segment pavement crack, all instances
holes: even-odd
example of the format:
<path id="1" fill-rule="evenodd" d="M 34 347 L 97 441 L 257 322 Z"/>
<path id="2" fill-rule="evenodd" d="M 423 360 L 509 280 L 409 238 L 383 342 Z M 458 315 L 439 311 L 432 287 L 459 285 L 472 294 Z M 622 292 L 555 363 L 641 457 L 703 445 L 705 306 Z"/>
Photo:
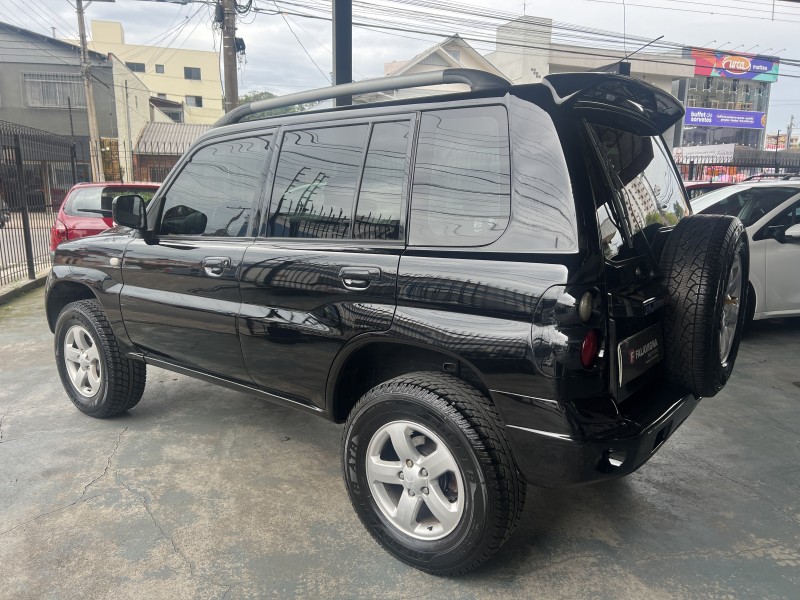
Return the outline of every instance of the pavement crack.
<path id="1" fill-rule="evenodd" d="M 75 503 L 79 502 L 82 500 L 89 488 L 97 482 L 105 477 L 110 467 L 111 462 L 119 447 L 123 436 L 128 429 L 126 426 L 120 433 L 113 449 L 107 459 L 106 466 L 101 474 L 93 479 L 87 484 L 85 485 L 81 495 Z"/>
<path id="2" fill-rule="evenodd" d="M 4 436 L 3 427 L 3 423 L 6 418 L 10 413 L 14 406 L 20 402 L 27 399 L 31 394 L 26 394 L 9 404 L 2 416 L 0 416 L 0 442 L 2 442 Z"/>
<path id="3" fill-rule="evenodd" d="M 145 494 L 135 490 L 126 482 L 118 478 L 118 481 L 132 494 L 136 496 L 141 500 L 144 507 L 154 526 L 159 532 L 164 539 L 170 543 L 175 553 L 179 555 L 189 568 L 191 576 L 196 576 L 194 565 L 180 548 L 171 536 L 167 535 L 163 528 L 155 517 Z"/>
<path id="4" fill-rule="evenodd" d="M 129 429 L 126 426 L 120 433 L 113 449 L 107 458 L 106 465 L 102 473 L 85 485 L 80 495 L 77 499 L 70 503 L 61 507 L 42 513 L 15 526 L 0 532 L 0 536 L 4 535 L 47 516 L 67 509 L 80 503 L 99 496 L 99 494 L 88 498 L 85 497 L 89 488 L 106 475 L 110 467 L 111 462 L 119 447 L 124 433 Z M 10 406 L 3 417 L 7 415 L 11 408 Z"/>

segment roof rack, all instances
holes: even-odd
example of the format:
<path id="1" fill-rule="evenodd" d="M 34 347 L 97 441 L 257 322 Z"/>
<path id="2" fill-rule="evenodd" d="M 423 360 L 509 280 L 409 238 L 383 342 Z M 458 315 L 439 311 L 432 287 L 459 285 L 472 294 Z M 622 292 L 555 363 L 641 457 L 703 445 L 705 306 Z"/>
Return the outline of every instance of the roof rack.
<path id="1" fill-rule="evenodd" d="M 506 89 L 512 85 L 509 81 L 499 76 L 483 71 L 472 69 L 444 69 L 446 70 L 372 79 L 321 88 L 253 102 L 238 107 L 229 112 L 215 122 L 214 127 L 241 122 L 244 117 L 261 112 L 306 103 L 359 94 L 384 91 L 445 84 L 468 84 L 473 92 L 494 89 Z"/>
<path id="2" fill-rule="evenodd" d="M 800 179 L 800 173 L 760 173 L 748 177 L 743 180 L 744 181 L 778 180 L 785 180 Z"/>

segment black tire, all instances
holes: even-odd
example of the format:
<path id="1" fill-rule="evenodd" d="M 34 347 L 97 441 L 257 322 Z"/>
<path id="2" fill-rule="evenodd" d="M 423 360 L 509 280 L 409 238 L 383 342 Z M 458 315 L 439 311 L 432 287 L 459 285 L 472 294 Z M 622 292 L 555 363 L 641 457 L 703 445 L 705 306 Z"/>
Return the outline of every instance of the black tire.
<path id="1" fill-rule="evenodd" d="M 491 557 L 509 537 L 521 515 L 527 487 L 515 467 L 503 426 L 494 407 L 486 397 L 475 388 L 456 377 L 434 372 L 419 372 L 398 377 L 375 387 L 362 397 L 349 415 L 343 435 L 343 471 L 348 494 L 361 521 L 377 542 L 398 559 L 420 570 L 437 575 L 454 575 L 470 571 Z M 440 439 L 455 461 L 466 484 L 459 497 L 464 509 L 452 531 L 439 539 L 417 539 L 394 524 L 379 506 L 368 481 L 366 467 L 367 451 L 373 438 L 382 428 L 399 421 L 427 429 Z M 404 481 L 383 489 L 399 487 L 398 497 L 411 494 Z M 403 459 L 398 452 L 395 456 L 403 468 Z"/>
<path id="2" fill-rule="evenodd" d="M 722 389 L 731 375 L 737 354 L 747 312 L 746 293 L 749 277 L 749 249 L 747 235 L 741 222 L 736 217 L 713 215 L 692 215 L 681 220 L 667 239 L 660 260 L 661 271 L 666 280 L 670 301 L 666 308 L 664 321 L 665 367 L 669 379 L 691 391 L 696 397 L 712 397 Z M 721 345 L 720 336 L 726 303 L 739 303 L 730 348 L 726 354 L 720 351 Z M 729 284 L 737 274 L 730 273 L 738 257 L 741 291 L 738 298 L 726 298 Z"/>
<path id="3" fill-rule="evenodd" d="M 107 418 L 124 412 L 135 406 L 141 398 L 146 384 L 146 367 L 145 363 L 126 358 L 122 353 L 99 302 L 95 300 L 81 300 L 66 305 L 60 313 L 55 326 L 55 355 L 58 371 L 64 387 L 73 403 L 81 412 L 96 418 Z M 88 333 L 88 346 L 96 348 L 95 361 L 100 366 L 97 370 L 99 383 L 95 392 L 88 390 L 81 391 L 72 380 L 65 355 L 66 350 L 65 343 L 71 330 Z"/>

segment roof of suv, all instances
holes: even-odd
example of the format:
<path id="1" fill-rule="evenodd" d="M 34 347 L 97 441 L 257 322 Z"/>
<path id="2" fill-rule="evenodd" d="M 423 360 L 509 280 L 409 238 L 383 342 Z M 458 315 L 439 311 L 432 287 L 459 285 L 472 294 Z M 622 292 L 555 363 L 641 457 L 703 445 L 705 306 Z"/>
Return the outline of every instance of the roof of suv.
<path id="1" fill-rule="evenodd" d="M 612 106 L 618 111 L 629 113 L 631 119 L 651 135 L 662 133 L 683 116 L 685 110 L 678 100 L 663 90 L 646 82 L 631 77 L 602 72 L 563 73 L 546 76 L 541 83 L 514 85 L 504 79 L 483 71 L 471 69 L 447 69 L 440 71 L 375 79 L 296 93 L 242 105 L 222 117 L 214 124 L 214 128 L 199 139 L 219 135 L 219 127 L 242 123 L 242 119 L 258 113 L 300 104 L 364 93 L 454 83 L 469 84 L 472 91 L 410 98 L 375 103 L 332 107 L 318 110 L 267 116 L 261 119 L 247 121 L 247 129 L 263 126 L 263 120 L 284 119 L 296 119 L 303 115 L 314 115 L 353 110 L 369 110 L 406 105 L 442 103 L 475 98 L 503 97 L 513 91 L 536 97 L 537 103 L 586 109 L 596 111 Z"/>

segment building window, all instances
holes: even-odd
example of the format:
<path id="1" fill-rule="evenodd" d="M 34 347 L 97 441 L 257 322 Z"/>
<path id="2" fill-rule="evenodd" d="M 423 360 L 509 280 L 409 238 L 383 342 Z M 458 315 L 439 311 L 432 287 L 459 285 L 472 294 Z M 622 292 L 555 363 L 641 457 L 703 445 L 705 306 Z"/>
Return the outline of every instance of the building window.
<path id="1" fill-rule="evenodd" d="M 164 65 L 162 64 L 156 64 L 155 67 L 155 72 L 158 74 L 164 74 Z"/>
<path id="2" fill-rule="evenodd" d="M 185 98 L 187 106 L 194 107 L 203 107 L 203 101 L 202 96 L 186 96 Z"/>
<path id="3" fill-rule="evenodd" d="M 166 99 L 167 97 L 165 93 L 157 93 L 157 97 L 161 99 Z"/>
<path id="4" fill-rule="evenodd" d="M 190 67 L 184 67 L 184 78 L 190 80 L 201 80 L 201 72 L 200 68 Z"/>
<path id="5" fill-rule="evenodd" d="M 140 72 L 144 73 L 146 69 L 145 68 L 145 63 L 131 62 L 126 62 L 125 64 L 128 69 L 134 72 Z"/>
<path id="6" fill-rule="evenodd" d="M 50 73 L 23 73 L 25 106 L 37 108 L 76 108 L 85 109 L 86 105 L 82 79 L 79 74 Z"/>

